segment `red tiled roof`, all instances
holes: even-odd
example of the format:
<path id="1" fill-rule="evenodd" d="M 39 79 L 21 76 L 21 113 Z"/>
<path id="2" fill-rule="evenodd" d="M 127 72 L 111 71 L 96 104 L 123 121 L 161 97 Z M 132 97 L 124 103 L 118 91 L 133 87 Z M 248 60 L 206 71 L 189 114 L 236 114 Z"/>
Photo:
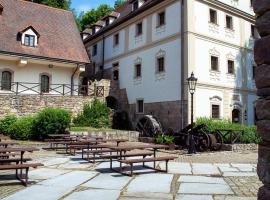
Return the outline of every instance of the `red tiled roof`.
<path id="1" fill-rule="evenodd" d="M 0 0 L 0 3 L 3 7 L 3 12 L 0 16 L 0 36 L 1 40 L 0 45 L 0 51 L 5 52 L 46 58 L 50 59 L 54 59 L 79 63 L 89 63 L 89 59 L 82 41 L 75 21 L 72 12 L 60 9 L 53 8 L 46 6 L 22 0 Z M 19 32 L 28 28 L 29 27 L 34 27 L 35 31 L 40 35 L 38 42 L 38 47 L 35 48 L 23 46 L 17 37 Z"/>

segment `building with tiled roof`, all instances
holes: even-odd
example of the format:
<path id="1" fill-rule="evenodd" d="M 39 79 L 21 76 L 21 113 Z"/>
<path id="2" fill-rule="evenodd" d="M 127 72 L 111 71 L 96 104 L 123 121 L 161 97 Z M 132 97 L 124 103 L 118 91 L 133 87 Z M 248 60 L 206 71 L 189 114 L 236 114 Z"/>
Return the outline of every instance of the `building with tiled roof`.
<path id="1" fill-rule="evenodd" d="M 134 126 L 141 126 L 141 123 L 136 123 L 145 115 L 153 115 L 159 119 L 164 128 L 171 128 L 178 131 L 190 122 L 191 107 L 187 79 L 193 71 L 198 79 L 194 102 L 194 118 L 205 117 L 217 119 L 229 119 L 235 123 L 254 124 L 256 118 L 254 108 L 257 97 L 254 79 L 255 66 L 253 56 L 253 45 L 258 34 L 255 28 L 255 15 L 250 1 L 244 0 L 130 0 L 113 12 L 118 14 L 106 23 L 107 17 L 101 19 L 97 26 L 92 26 L 92 33 L 85 37 L 84 42 L 92 62 L 87 71 L 95 77 L 110 79 L 117 88 L 119 92 L 111 95 L 116 102 L 117 107 L 126 111 Z"/>
<path id="2" fill-rule="evenodd" d="M 54 8 L 24 0 L 0 0 L 0 84 L 0 94 L 12 92 L 27 94 L 45 93 L 58 94 L 60 91 L 56 89 L 56 85 L 69 85 L 66 89 L 66 93 L 76 93 L 75 89 L 71 92 L 69 88 L 76 88 L 79 84 L 79 74 L 85 69 L 85 65 L 90 62 L 83 43 L 72 12 L 60 9 Z M 34 87 L 34 83 L 39 85 Z M 14 86 L 18 83 L 18 87 Z"/>

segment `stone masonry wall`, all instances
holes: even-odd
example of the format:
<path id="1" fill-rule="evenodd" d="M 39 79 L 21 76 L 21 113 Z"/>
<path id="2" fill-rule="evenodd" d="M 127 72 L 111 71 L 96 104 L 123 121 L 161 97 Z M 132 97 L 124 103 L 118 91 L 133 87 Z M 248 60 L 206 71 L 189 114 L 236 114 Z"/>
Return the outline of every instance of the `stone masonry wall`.
<path id="1" fill-rule="evenodd" d="M 270 0 L 253 0 L 253 7 L 256 14 L 257 15 L 256 26 L 261 36 L 261 39 L 258 39 L 255 44 L 254 53 L 255 53 L 254 57 L 257 64 L 256 77 L 255 79 L 258 90 L 258 95 L 260 98 L 257 102 L 256 107 L 256 111 L 257 117 L 259 121 L 257 122 L 258 130 L 259 135 L 262 137 L 263 141 L 259 146 L 258 154 L 258 161 L 257 172 L 260 179 L 263 182 L 264 186 L 259 189 L 258 196 L 258 200 L 266 200 L 270 199 Z"/>
<path id="2" fill-rule="evenodd" d="M 75 115 L 76 115 L 82 111 L 84 102 L 91 102 L 93 98 L 89 97 L 75 96 L 50 96 L 28 95 L 18 95 L 20 96 L 12 95 L 0 95 L 0 118 L 1 118 L 8 114 L 14 114 L 18 116 L 22 116 L 36 113 L 47 107 L 62 108 L 70 111 Z"/>

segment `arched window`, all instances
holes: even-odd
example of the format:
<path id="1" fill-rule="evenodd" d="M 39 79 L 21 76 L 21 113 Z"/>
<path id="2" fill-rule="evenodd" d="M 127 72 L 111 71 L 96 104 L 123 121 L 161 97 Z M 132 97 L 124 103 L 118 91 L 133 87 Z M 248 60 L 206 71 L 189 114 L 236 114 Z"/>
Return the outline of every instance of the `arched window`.
<path id="1" fill-rule="evenodd" d="M 2 73 L 1 86 L 1 90 L 4 90 L 11 91 L 12 73 L 8 71 L 3 71 Z"/>
<path id="2" fill-rule="evenodd" d="M 41 75 L 41 93 L 49 93 L 50 87 L 50 80 L 49 76 L 45 75 Z"/>

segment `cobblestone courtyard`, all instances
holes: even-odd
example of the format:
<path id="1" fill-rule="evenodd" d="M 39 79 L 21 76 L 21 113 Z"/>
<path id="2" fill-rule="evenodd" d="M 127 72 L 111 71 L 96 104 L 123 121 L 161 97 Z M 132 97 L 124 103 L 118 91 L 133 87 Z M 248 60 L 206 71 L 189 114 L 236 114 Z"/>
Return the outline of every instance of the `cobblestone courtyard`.
<path id="1" fill-rule="evenodd" d="M 113 173 L 109 169 L 109 163 L 105 162 L 93 164 L 81 160 L 79 156 L 69 156 L 59 153 L 44 151 L 39 152 L 27 155 L 33 158 L 35 162 L 39 162 L 44 163 L 45 167 L 30 171 L 31 186 L 25 188 L 17 181 L 13 179 L 13 172 L 9 172 L 5 171 L 0 173 L 0 199 L 11 200 L 44 200 L 78 200 L 82 199 L 113 200 L 141 200 L 145 199 L 154 200 L 187 200 L 247 200 L 256 199 L 257 190 L 262 184 L 258 179 L 256 173 L 257 152 L 250 151 L 242 152 L 225 152 L 205 153 L 189 156 L 183 151 L 176 151 L 170 154 L 179 156 L 177 160 L 169 163 L 169 174 L 155 173 L 147 173 L 152 170 L 136 167 L 143 173 L 132 178 Z M 157 164 L 162 169 L 166 168 L 164 163 Z M 160 155 L 169 154 L 165 150 L 160 153 Z M 113 164 L 118 167 L 118 162 Z M 42 147 L 40 144 L 35 146 Z"/>

